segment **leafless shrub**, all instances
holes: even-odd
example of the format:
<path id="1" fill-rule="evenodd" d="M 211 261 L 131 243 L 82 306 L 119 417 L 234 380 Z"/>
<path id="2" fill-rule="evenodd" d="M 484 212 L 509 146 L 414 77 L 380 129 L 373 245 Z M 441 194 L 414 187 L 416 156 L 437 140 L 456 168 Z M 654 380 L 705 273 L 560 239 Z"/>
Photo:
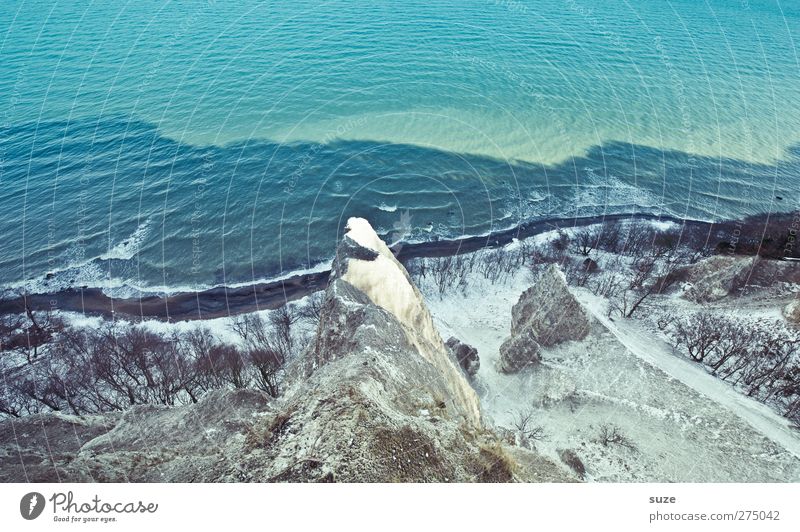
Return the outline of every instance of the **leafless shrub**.
<path id="1" fill-rule="evenodd" d="M 776 398 L 779 393 L 785 397 L 788 391 L 798 392 L 798 383 L 796 379 L 798 368 L 798 346 L 800 342 L 796 335 L 768 334 L 763 335 L 756 347 L 748 352 L 748 363 L 740 371 L 740 377 L 738 381 L 746 387 L 746 393 L 750 396 L 758 397 L 766 401 Z"/>
<path id="2" fill-rule="evenodd" d="M 617 312 L 625 318 L 631 318 L 636 311 L 642 307 L 646 300 L 654 294 L 659 294 L 665 292 L 679 280 L 678 272 L 683 264 L 684 256 L 673 249 L 668 249 L 661 247 L 653 247 L 648 249 L 639 249 L 634 257 L 621 287 L 616 286 L 610 302 L 610 312 Z"/>
<path id="3" fill-rule="evenodd" d="M 621 233 L 620 221 L 605 221 L 600 228 L 596 246 L 599 249 L 610 253 L 617 254 L 622 248 L 624 242 Z"/>
<path id="4" fill-rule="evenodd" d="M 569 248 L 571 239 L 565 230 L 559 229 L 556 234 L 556 237 L 549 242 L 550 246 L 557 256 L 563 257 L 564 254 L 566 254 Z"/>
<path id="5" fill-rule="evenodd" d="M 448 292 L 455 289 L 464 291 L 468 284 L 468 275 L 473 271 L 477 258 L 477 253 L 461 255 L 416 259 L 408 264 L 407 269 L 417 285 L 430 278 L 440 297 L 442 297 Z"/>
<path id="6" fill-rule="evenodd" d="M 526 252 L 524 264 L 527 265 L 532 279 L 535 279 L 544 268 L 552 264 L 564 264 L 570 256 L 567 253 L 554 247 L 549 243 L 542 244 L 533 242 Z"/>
<path id="7" fill-rule="evenodd" d="M 627 448 L 632 450 L 636 450 L 636 446 L 624 435 L 618 426 L 611 424 L 602 424 L 600 427 L 598 440 L 603 446 L 616 445 Z"/>
<path id="8" fill-rule="evenodd" d="M 251 349 L 247 352 L 256 371 L 255 380 L 257 387 L 263 390 L 273 397 L 277 397 L 280 392 L 280 379 L 285 359 L 281 353 L 275 350 L 263 349 Z"/>
<path id="9" fill-rule="evenodd" d="M 590 290 L 596 295 L 608 298 L 615 298 L 624 289 L 627 283 L 627 267 L 619 256 L 615 255 L 612 258 L 604 263 L 603 273 L 595 277 L 593 281 L 588 283 Z"/>
<path id="10" fill-rule="evenodd" d="M 598 227 L 586 227 L 575 230 L 572 240 L 573 251 L 583 256 L 588 256 L 599 244 L 601 237 L 602 228 Z"/>
<path id="11" fill-rule="evenodd" d="M 315 326 L 319 323 L 321 314 L 325 300 L 325 291 L 318 291 L 308 296 L 307 302 L 297 310 L 299 319 L 308 321 Z"/>
<path id="12" fill-rule="evenodd" d="M 297 340 L 293 335 L 293 325 L 302 317 L 294 308 L 288 307 L 271 313 L 268 321 L 256 314 L 243 316 L 234 321 L 232 328 L 241 338 L 241 345 L 225 344 L 206 328 L 200 327 L 181 334 L 158 334 L 143 326 L 120 322 L 107 322 L 98 327 L 63 326 L 53 330 L 48 342 L 38 345 L 38 354 L 24 364 L 13 367 L 5 363 L 0 391 L 0 415 L 16 417 L 46 411 L 65 411 L 78 415 L 121 410 L 140 404 L 160 404 L 169 406 L 197 401 L 201 395 L 213 389 L 257 387 L 274 396 L 279 395 L 284 363 L 298 349 Z M 40 327 L 49 322 L 37 320 Z"/>
<path id="13" fill-rule="evenodd" d="M 535 413 L 534 409 L 518 410 L 513 415 L 512 424 L 516 433 L 517 443 L 520 447 L 534 448 L 537 441 L 546 441 L 546 434 L 544 428 L 533 423 Z"/>
<path id="14" fill-rule="evenodd" d="M 599 265 L 592 259 L 587 257 L 582 260 L 568 260 L 563 266 L 566 278 L 568 283 L 575 286 L 583 287 L 587 285 L 591 277 L 595 275 L 599 272 Z"/>
<path id="15" fill-rule="evenodd" d="M 7 416 L 16 418 L 31 414 L 38 413 L 41 409 L 41 405 L 35 401 L 28 399 L 18 388 L 16 382 L 6 378 L 4 382 L 0 382 L 0 414 Z"/>
<path id="16" fill-rule="evenodd" d="M 505 247 L 503 248 L 482 250 L 478 256 L 477 269 L 491 284 L 501 284 L 507 282 L 515 272 L 519 270 L 523 265 L 525 255 L 520 247 L 510 248 Z"/>
<path id="17" fill-rule="evenodd" d="M 657 328 L 661 331 L 667 331 L 675 322 L 677 318 L 674 313 L 670 312 L 666 312 L 662 314 L 659 314 L 656 318 L 656 324 Z"/>
<path id="18" fill-rule="evenodd" d="M 269 313 L 269 320 L 273 328 L 277 344 L 276 348 L 287 357 L 294 355 L 297 346 L 293 334 L 293 327 L 300 317 L 297 311 L 291 305 L 286 304 Z"/>
<path id="19" fill-rule="evenodd" d="M 786 328 L 784 324 L 763 322 L 753 323 L 738 319 L 712 315 L 706 312 L 700 312 L 692 316 L 676 321 L 672 329 L 674 347 L 695 361 L 705 364 L 713 374 L 742 388 L 746 394 L 777 406 L 786 417 L 796 423 L 800 414 L 800 339 L 797 332 Z"/>
<path id="20" fill-rule="evenodd" d="M 674 325 L 673 344 L 676 349 L 684 349 L 692 360 L 702 363 L 706 358 L 716 347 L 720 343 L 726 323 L 724 319 L 707 312 L 699 312 L 690 317 L 676 321 Z"/>
<path id="21" fill-rule="evenodd" d="M 800 388 L 798 388 L 800 381 L 800 366 L 794 366 L 791 378 L 791 390 L 789 390 L 787 399 L 783 414 L 792 422 L 792 427 L 796 430 L 800 430 Z"/>
<path id="22" fill-rule="evenodd" d="M 26 306 L 23 313 L 0 316 L 0 352 L 7 351 L 12 351 L 23 355 L 29 364 L 39 355 L 40 348 L 52 340 L 55 335 L 65 327 L 63 321 L 52 312 L 35 312 Z"/>

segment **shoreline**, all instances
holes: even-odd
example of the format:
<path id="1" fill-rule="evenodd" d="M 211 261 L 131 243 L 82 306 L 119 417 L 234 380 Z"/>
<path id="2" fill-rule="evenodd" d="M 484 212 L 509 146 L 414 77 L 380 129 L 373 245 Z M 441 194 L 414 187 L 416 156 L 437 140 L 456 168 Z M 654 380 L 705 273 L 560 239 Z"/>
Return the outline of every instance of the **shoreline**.
<path id="1" fill-rule="evenodd" d="M 71 288 L 50 293 L 29 294 L 22 297 L 0 301 L 0 315 L 24 312 L 26 307 L 35 311 L 60 311 L 73 312 L 110 319 L 117 317 L 139 320 L 154 319 L 168 322 L 211 319 L 277 308 L 285 304 L 326 288 L 330 270 L 301 274 L 275 281 L 259 282 L 235 288 L 220 286 L 196 292 L 180 292 L 165 296 L 154 295 L 131 298 L 111 298 L 99 288 Z M 454 256 L 474 252 L 481 249 L 502 247 L 517 239 L 524 239 L 553 230 L 581 227 L 607 222 L 630 220 L 672 222 L 686 229 L 708 229 L 710 238 L 713 228 L 727 222 L 712 222 L 643 213 L 627 213 L 568 218 L 556 218 L 525 222 L 515 227 L 482 236 L 395 245 L 392 249 L 400 262 L 414 258 Z"/>

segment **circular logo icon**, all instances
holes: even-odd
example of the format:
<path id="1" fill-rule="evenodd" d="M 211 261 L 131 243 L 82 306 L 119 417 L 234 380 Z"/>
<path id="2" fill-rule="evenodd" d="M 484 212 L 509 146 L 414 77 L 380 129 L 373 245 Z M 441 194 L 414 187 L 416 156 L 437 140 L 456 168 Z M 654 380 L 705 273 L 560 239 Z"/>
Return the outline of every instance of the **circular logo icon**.
<path id="1" fill-rule="evenodd" d="M 20 512 L 23 518 L 27 520 L 33 520 L 40 516 L 44 509 L 45 505 L 45 500 L 43 495 L 37 492 L 32 492 L 23 496 L 20 502 Z"/>

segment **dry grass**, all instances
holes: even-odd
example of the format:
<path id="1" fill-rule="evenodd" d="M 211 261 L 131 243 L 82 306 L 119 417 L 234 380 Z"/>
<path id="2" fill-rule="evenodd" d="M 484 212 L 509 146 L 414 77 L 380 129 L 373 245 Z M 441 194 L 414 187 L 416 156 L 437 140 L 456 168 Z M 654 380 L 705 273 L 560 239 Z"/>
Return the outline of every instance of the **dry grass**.
<path id="1" fill-rule="evenodd" d="M 513 459 L 505 450 L 500 443 L 491 443 L 493 444 L 481 445 L 477 462 L 477 469 L 476 480 L 480 482 L 491 483 L 506 483 L 514 481 L 517 468 L 516 462 Z"/>
<path id="2" fill-rule="evenodd" d="M 407 426 L 400 429 L 382 428 L 377 430 L 372 445 L 372 449 L 376 456 L 390 471 L 387 480 L 395 482 L 441 482 L 453 480 L 454 474 L 441 459 L 431 439 Z"/>

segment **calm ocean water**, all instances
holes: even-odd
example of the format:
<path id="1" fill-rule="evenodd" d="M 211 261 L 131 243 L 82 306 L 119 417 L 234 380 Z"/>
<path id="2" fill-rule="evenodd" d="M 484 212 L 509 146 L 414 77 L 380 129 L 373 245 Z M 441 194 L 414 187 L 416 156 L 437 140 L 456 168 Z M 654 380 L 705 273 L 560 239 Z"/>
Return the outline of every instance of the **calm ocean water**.
<path id="1" fill-rule="evenodd" d="M 266 2 L 262 1 L 140 0 L 129 2 L 3 0 L 0 11 L 0 284 L 39 290 L 75 285 L 102 286 L 116 295 L 250 282 L 312 267 L 330 258 L 347 216 L 363 216 L 390 239 L 420 240 L 482 234 L 534 218 L 640 211 L 710 219 L 797 208 L 800 167 L 800 3 L 793 0 L 623 0 L 395 1 L 375 0 Z"/>

